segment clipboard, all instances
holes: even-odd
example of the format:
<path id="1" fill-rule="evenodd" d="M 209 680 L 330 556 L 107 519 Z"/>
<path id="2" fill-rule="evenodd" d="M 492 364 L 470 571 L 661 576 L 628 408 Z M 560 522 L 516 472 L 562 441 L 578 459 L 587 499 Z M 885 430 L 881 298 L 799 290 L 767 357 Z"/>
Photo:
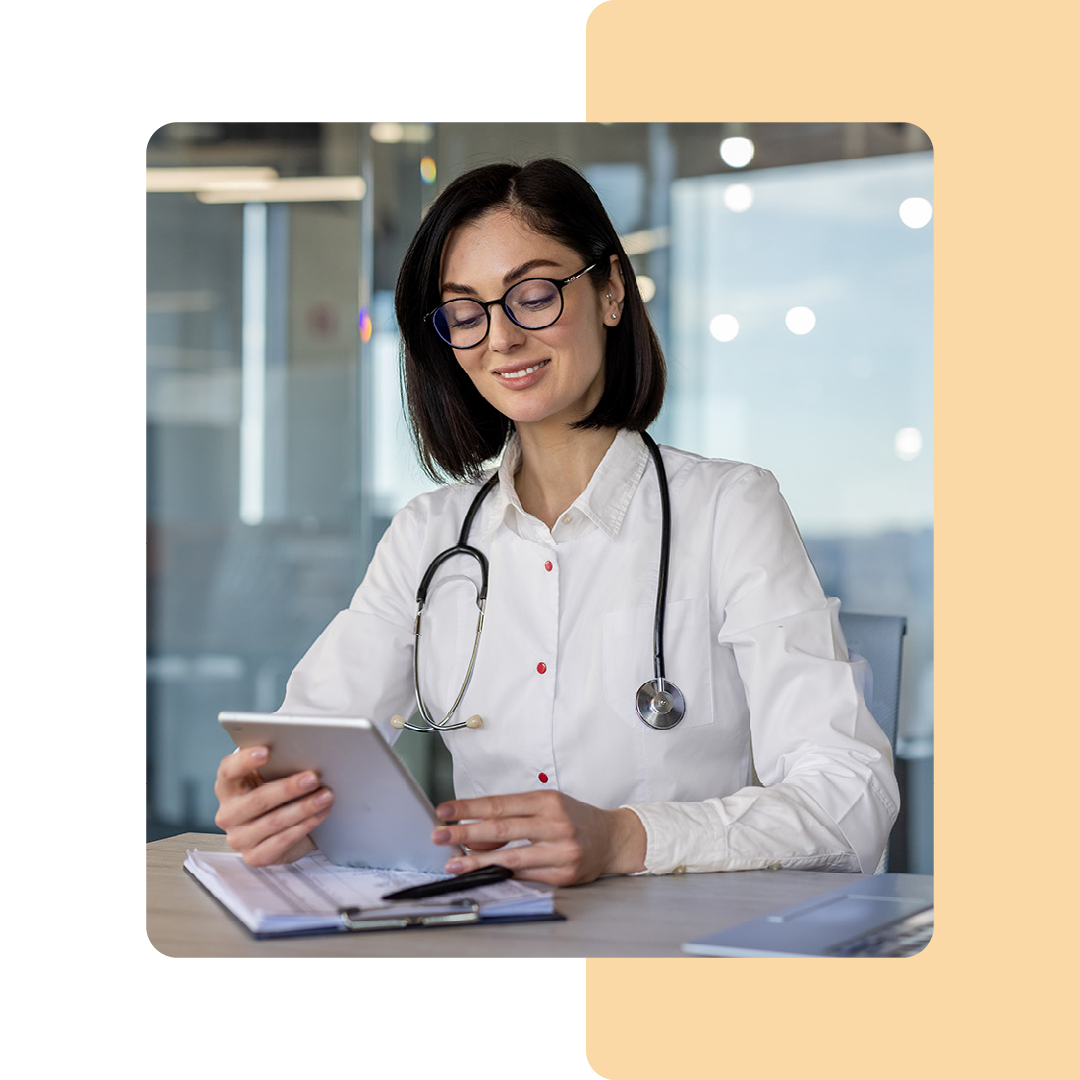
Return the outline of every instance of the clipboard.
<path id="1" fill-rule="evenodd" d="M 398 877 L 391 884 L 402 885 L 401 872 L 379 871 L 336 866 L 317 851 L 292 864 L 261 868 L 247 867 L 238 852 L 188 852 L 183 869 L 255 939 L 262 940 L 340 933 L 358 933 L 388 930 L 566 920 L 555 908 L 552 890 L 515 880 L 481 887 L 463 896 L 402 903 L 339 904 L 333 901 L 353 890 L 369 898 L 388 888 L 388 874 Z"/>

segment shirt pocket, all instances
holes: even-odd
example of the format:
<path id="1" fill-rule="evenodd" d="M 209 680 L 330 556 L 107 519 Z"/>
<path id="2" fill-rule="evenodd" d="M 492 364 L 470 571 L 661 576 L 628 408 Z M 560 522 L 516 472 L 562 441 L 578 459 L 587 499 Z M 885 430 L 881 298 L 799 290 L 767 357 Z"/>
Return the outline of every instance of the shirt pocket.
<path id="1" fill-rule="evenodd" d="M 710 647 L 711 636 L 708 598 L 699 597 L 666 603 L 663 649 L 666 677 L 682 691 L 686 706 L 685 718 L 672 730 L 713 724 L 713 695 Z M 654 678 L 653 647 L 655 615 L 655 604 L 608 612 L 603 619 L 602 668 L 603 694 L 608 707 L 629 725 L 641 727 L 642 723 L 635 709 L 638 687 Z"/>

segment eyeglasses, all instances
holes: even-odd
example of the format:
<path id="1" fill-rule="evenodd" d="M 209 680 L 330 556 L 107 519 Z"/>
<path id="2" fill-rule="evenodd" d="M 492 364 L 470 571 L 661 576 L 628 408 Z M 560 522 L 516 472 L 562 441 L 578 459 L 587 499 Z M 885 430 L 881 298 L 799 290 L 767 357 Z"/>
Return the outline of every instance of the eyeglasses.
<path id="1" fill-rule="evenodd" d="M 467 299 L 458 299 L 442 304 L 424 318 L 430 320 L 441 339 L 455 349 L 471 349 L 482 343 L 490 330 L 490 307 L 498 304 L 515 324 L 525 329 L 542 329 L 553 325 L 561 316 L 564 307 L 562 289 L 599 265 L 595 263 L 564 279 L 528 278 L 513 284 L 500 299 L 484 302 Z"/>

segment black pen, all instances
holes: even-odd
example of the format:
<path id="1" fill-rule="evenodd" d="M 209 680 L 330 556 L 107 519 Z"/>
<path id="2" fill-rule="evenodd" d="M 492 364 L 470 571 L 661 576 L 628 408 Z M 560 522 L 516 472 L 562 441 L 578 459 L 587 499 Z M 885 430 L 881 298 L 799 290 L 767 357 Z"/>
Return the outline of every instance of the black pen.
<path id="1" fill-rule="evenodd" d="M 407 888 L 381 896 L 382 900 L 410 900 L 427 898 L 465 891 L 505 880 L 512 877 L 512 870 L 504 866 L 492 865 L 476 870 L 460 874 L 454 877 Z"/>

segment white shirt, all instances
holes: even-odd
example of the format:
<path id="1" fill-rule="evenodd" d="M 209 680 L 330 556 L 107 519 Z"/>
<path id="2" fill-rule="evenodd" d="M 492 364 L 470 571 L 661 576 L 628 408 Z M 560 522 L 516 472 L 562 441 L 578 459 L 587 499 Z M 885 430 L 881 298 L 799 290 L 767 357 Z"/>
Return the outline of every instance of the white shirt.
<path id="1" fill-rule="evenodd" d="M 648 872 L 739 870 L 772 866 L 874 872 L 897 812 L 898 794 L 889 742 L 867 710 L 862 689 L 865 661 L 850 662 L 838 620 L 839 601 L 825 597 L 774 477 L 758 467 L 661 448 L 670 488 L 672 525 L 664 643 L 666 676 L 681 688 L 688 708 L 682 723 L 666 731 L 647 728 L 634 711 L 637 687 L 653 677 L 652 647 L 661 529 L 659 488 L 648 450 L 639 435 L 621 430 L 584 491 L 551 528 L 522 510 L 512 482 L 521 454 L 515 437 L 503 457 L 499 480 L 474 521 L 469 542 L 486 555 L 490 566 L 485 622 L 472 679 L 454 720 L 481 714 L 483 727 L 443 733 L 454 760 L 454 785 L 458 798 L 552 788 L 602 808 L 630 806 L 645 826 Z M 299 663 L 288 682 L 283 712 L 370 716 L 392 742 L 391 715 L 413 711 L 413 628 L 418 584 L 432 559 L 455 543 L 478 484 L 454 484 L 416 498 L 394 517 L 348 610 L 339 613 Z M 420 658 L 420 688 L 430 712 L 440 720 L 458 694 L 474 643 L 479 568 L 473 559 L 456 555 L 435 575 L 424 611 Z"/>

